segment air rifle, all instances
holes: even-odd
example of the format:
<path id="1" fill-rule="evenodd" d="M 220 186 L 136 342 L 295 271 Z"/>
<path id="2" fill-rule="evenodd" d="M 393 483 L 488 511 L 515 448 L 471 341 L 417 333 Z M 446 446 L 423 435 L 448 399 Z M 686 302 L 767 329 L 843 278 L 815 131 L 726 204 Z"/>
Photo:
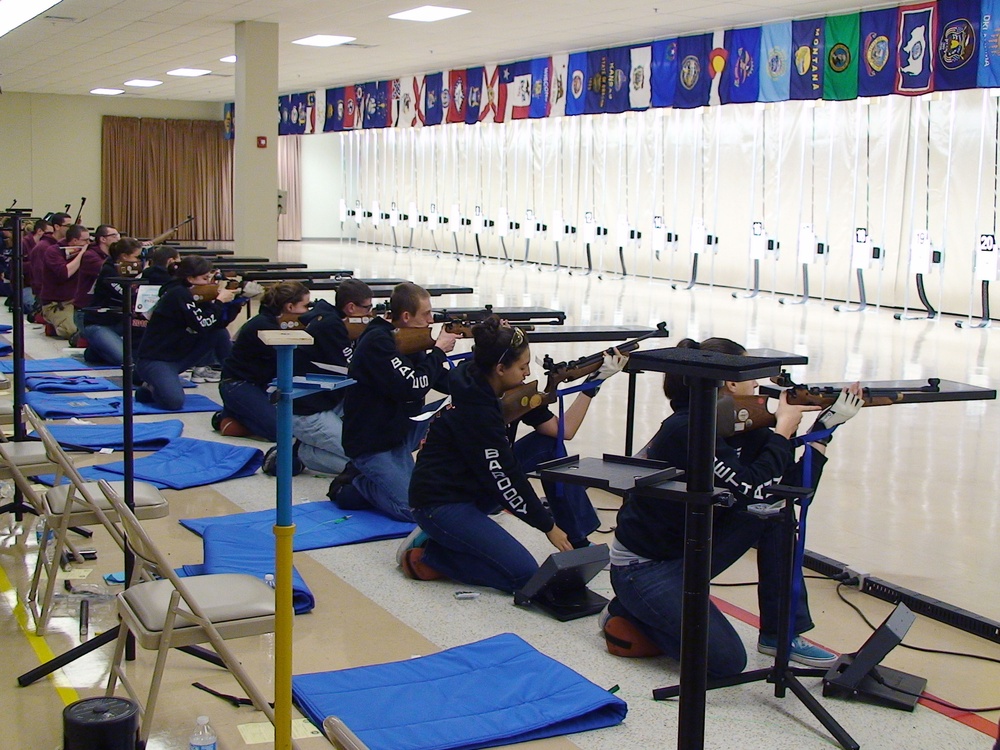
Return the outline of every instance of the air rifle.
<path id="1" fill-rule="evenodd" d="M 794 383 L 786 371 L 770 380 L 780 389 L 763 395 L 741 396 L 724 396 L 719 399 L 717 410 L 717 433 L 721 438 L 765 427 L 773 427 L 776 423 L 775 415 L 768 408 L 768 398 L 777 398 L 784 393 L 788 403 L 793 405 L 826 407 L 833 404 L 840 395 L 841 389 L 831 385 L 804 385 Z M 929 378 L 926 385 L 914 388 L 866 386 L 862 390 L 863 407 L 882 406 L 908 402 L 907 396 L 917 394 L 940 393 L 940 378 Z"/>
<path id="2" fill-rule="evenodd" d="M 196 219 L 193 215 L 188 215 L 186 219 L 153 238 L 147 242 L 151 245 L 157 245 L 161 244 L 169 237 L 180 228 Z"/>
<path id="3" fill-rule="evenodd" d="M 616 350 L 622 354 L 626 354 L 638 348 L 639 342 L 666 331 L 666 322 L 660 322 L 655 330 L 614 347 L 568 362 L 555 363 L 547 354 L 543 360 L 543 368 L 547 374 L 545 390 L 539 392 L 537 380 L 524 383 L 504 393 L 500 400 L 505 423 L 509 424 L 521 418 L 530 411 L 543 405 L 554 403 L 557 397 L 557 390 L 560 384 L 585 377 L 597 371 L 603 363 L 605 355 Z"/>
<path id="4" fill-rule="evenodd" d="M 80 224 L 81 220 L 82 212 L 86 202 L 86 196 L 81 197 L 81 204 L 74 221 L 74 224 Z"/>

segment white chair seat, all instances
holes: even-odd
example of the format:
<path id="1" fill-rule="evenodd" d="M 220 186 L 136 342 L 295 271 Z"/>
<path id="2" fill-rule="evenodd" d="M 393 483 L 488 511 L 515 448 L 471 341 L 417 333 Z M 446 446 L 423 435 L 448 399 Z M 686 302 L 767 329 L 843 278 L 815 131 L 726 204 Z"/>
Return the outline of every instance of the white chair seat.
<path id="1" fill-rule="evenodd" d="M 216 574 L 187 577 L 181 579 L 192 597 L 201 603 L 205 614 L 222 633 L 230 622 L 265 617 L 273 618 L 275 611 L 275 591 L 259 578 L 245 574 Z M 175 588 L 169 579 L 161 579 L 132 586 L 120 594 L 145 629 L 151 632 L 161 632 L 167 616 L 171 595 Z M 175 630 L 197 627 L 195 622 L 183 618 L 183 613 L 191 613 L 182 600 Z"/>
<path id="2" fill-rule="evenodd" d="M 42 464 L 52 464 L 51 460 L 47 454 L 45 445 L 41 442 L 32 440 L 19 442 L 8 442 L 0 444 L 0 448 L 6 460 L 15 464 L 20 467 Z"/>
<path id="3" fill-rule="evenodd" d="M 160 518 L 169 514 L 169 504 L 158 488 L 147 482 L 134 482 L 134 502 L 137 515 L 144 519 Z M 75 485 L 68 483 L 48 489 L 45 495 L 50 510 L 53 514 L 61 515 L 64 511 L 68 495 Z M 106 513 L 114 513 L 114 507 L 101 491 L 97 481 L 89 481 L 84 483 L 94 499 L 94 504 Z M 119 495 L 124 496 L 124 481 L 110 482 L 110 484 Z"/>

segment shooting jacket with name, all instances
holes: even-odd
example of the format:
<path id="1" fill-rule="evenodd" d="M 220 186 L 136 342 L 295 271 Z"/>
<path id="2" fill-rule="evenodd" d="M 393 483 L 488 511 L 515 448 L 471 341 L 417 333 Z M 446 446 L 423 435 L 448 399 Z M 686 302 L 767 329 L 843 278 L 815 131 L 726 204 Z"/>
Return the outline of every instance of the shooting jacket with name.
<path id="1" fill-rule="evenodd" d="M 190 354 L 199 338 L 209 332 L 227 325 L 223 304 L 217 301 L 194 301 L 190 286 L 186 280 L 174 279 L 161 287 L 160 296 L 153 310 L 139 349 L 138 358 L 165 361 L 178 361 Z"/>
<path id="2" fill-rule="evenodd" d="M 487 382 L 470 361 L 465 361 L 450 373 L 450 384 L 453 407 L 442 412 L 432 422 L 426 441 L 418 456 L 410 484 L 409 499 L 411 507 L 421 508 L 450 503 L 472 503 L 484 513 L 490 513 L 503 506 L 521 520 L 546 533 L 553 528 L 554 520 L 542 504 L 516 459 L 509 442 L 499 400 Z"/>
<path id="3" fill-rule="evenodd" d="M 433 346 L 429 352 L 403 356 L 397 349 L 393 324 L 382 318 L 374 318 L 357 340 L 348 375 L 358 382 L 346 389 L 343 440 L 344 452 L 350 457 L 391 450 L 403 444 L 411 428 L 411 417 L 421 413 L 426 395 L 433 389 L 447 392 L 447 371 L 443 368 L 447 355 L 439 348 Z"/>
<path id="4" fill-rule="evenodd" d="M 318 300 L 311 309 L 300 317 L 300 321 L 313 338 L 312 345 L 296 347 L 294 355 L 294 375 L 299 376 L 313 374 L 331 374 L 315 363 L 347 368 L 353 355 L 354 343 L 350 340 L 342 312 L 325 300 Z M 308 416 L 333 409 L 345 398 L 345 390 L 323 391 L 293 399 L 293 415 Z"/>
<path id="5" fill-rule="evenodd" d="M 775 484 L 802 485 L 803 461 L 795 462 L 793 442 L 767 428 L 763 428 L 726 438 L 719 438 L 716 444 L 714 470 L 716 488 L 732 491 L 736 499 L 735 505 L 729 508 L 714 506 L 714 516 L 717 521 L 723 516 L 744 512 L 749 504 L 774 501 L 765 498 L 766 487 Z M 618 541 L 636 555 L 653 560 L 676 560 L 684 557 L 685 504 L 681 501 L 659 500 L 635 496 L 619 512 L 615 534 Z M 651 442 L 648 453 L 649 458 L 664 461 L 676 468 L 687 469 L 689 411 L 686 406 L 680 408 L 664 421 Z M 817 451 L 812 451 L 812 488 L 818 483 L 826 457 Z"/>

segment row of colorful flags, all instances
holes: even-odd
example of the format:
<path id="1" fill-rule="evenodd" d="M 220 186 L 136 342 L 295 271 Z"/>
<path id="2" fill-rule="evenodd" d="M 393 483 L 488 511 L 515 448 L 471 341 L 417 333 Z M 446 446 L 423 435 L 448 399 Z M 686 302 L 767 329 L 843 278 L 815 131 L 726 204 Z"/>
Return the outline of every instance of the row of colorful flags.
<path id="1" fill-rule="evenodd" d="M 717 104 L 806 100 L 842 100 L 890 95 L 918 95 L 936 91 L 1000 87 L 1000 0 L 937 0 L 929 2 L 668 39 L 634 45 L 331 88 L 325 90 L 325 111 L 320 111 L 323 132 L 376 128 L 432 126 L 444 123 L 473 123 L 645 110 L 651 107 L 695 108 Z M 279 97 L 279 134 L 296 134 L 317 132 L 316 91 Z"/>

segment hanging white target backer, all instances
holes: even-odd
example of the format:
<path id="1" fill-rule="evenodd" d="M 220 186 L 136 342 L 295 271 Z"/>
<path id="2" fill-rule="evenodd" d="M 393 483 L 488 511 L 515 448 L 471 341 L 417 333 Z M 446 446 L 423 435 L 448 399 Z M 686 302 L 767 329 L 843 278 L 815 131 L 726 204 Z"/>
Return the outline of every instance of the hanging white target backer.
<path id="1" fill-rule="evenodd" d="M 408 226 L 411 230 L 415 230 L 417 228 L 419 219 L 417 205 L 415 201 L 411 201 L 408 205 L 407 212 L 407 220 Z"/>
<path id="2" fill-rule="evenodd" d="M 581 228 L 581 238 L 583 242 L 593 244 L 596 240 L 596 231 L 597 227 L 596 220 L 592 211 L 585 212 L 584 222 Z"/>
<path id="3" fill-rule="evenodd" d="M 707 243 L 707 233 L 703 217 L 693 217 L 691 225 L 689 247 L 691 255 L 698 255 L 706 249 Z"/>
<path id="4" fill-rule="evenodd" d="M 852 243 L 851 262 L 851 270 L 863 269 L 867 269 L 870 265 L 873 255 L 873 243 L 867 229 L 863 227 L 858 227 L 855 231 Z"/>
<path id="5" fill-rule="evenodd" d="M 348 214 L 347 213 L 347 204 L 345 198 L 340 198 L 338 207 L 339 211 L 339 221 L 342 223 L 346 222 Z"/>
<path id="6" fill-rule="evenodd" d="M 459 203 L 452 203 L 450 209 L 448 219 L 451 231 L 456 234 L 461 230 L 462 226 L 461 213 Z"/>
<path id="7" fill-rule="evenodd" d="M 376 200 L 372 201 L 371 216 L 371 222 L 373 227 L 377 228 L 379 225 L 381 214 L 380 203 Z"/>
<path id="8" fill-rule="evenodd" d="M 552 212 L 552 223 L 549 229 L 549 239 L 555 242 L 560 242 L 564 239 L 566 232 L 566 226 L 561 211 L 557 209 Z"/>
<path id="9" fill-rule="evenodd" d="M 756 221 L 752 223 L 750 239 L 750 249 L 749 251 L 751 260 L 760 260 L 764 258 L 767 250 L 767 236 L 764 230 L 763 222 Z"/>
<path id="10" fill-rule="evenodd" d="M 501 206 L 497 211 L 496 232 L 499 237 L 506 237 L 509 233 L 511 229 L 509 213 L 506 207 Z"/>
<path id="11" fill-rule="evenodd" d="M 666 229 L 661 215 L 654 215 L 652 222 L 652 230 L 650 236 L 651 249 L 658 254 L 666 248 Z"/>
<path id="12" fill-rule="evenodd" d="M 991 281 L 997 278 L 998 269 L 996 239 L 995 234 L 979 234 L 979 246 L 975 255 L 974 276 L 976 281 Z"/>
<path id="13" fill-rule="evenodd" d="M 932 255 L 933 251 L 929 231 L 922 229 L 914 230 L 911 240 L 909 262 L 909 270 L 911 274 L 921 274 L 925 275 L 930 273 L 932 265 Z"/>
<path id="14" fill-rule="evenodd" d="M 437 210 L 437 203 L 431 203 L 429 212 L 428 213 L 428 220 L 429 228 L 432 233 L 436 231 L 439 227 L 441 222 L 441 218 Z"/>
<path id="15" fill-rule="evenodd" d="M 801 224 L 798 239 L 797 260 L 800 265 L 811 265 L 816 261 L 817 240 L 811 224 Z"/>
<path id="16" fill-rule="evenodd" d="M 392 202 L 388 214 L 390 227 L 395 228 L 398 226 L 399 222 L 400 213 L 397 206 L 397 202 Z"/>
<path id="17" fill-rule="evenodd" d="M 522 236 L 525 240 L 531 240 L 535 238 L 537 230 L 537 225 L 534 212 L 532 209 L 527 209 L 525 213 L 525 222 L 523 227 Z"/>

